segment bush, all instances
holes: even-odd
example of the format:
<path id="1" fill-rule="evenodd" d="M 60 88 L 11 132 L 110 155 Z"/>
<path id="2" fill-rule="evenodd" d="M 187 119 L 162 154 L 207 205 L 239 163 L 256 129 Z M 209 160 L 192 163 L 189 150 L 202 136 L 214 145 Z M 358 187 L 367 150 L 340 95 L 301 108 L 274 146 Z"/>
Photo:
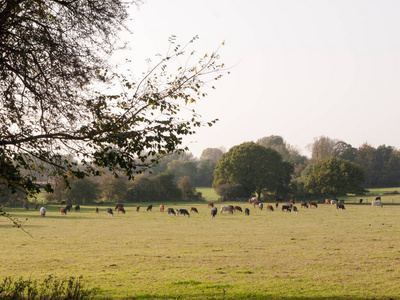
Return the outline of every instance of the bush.
<path id="1" fill-rule="evenodd" d="M 98 198 L 99 192 L 100 192 L 99 188 L 99 184 L 88 178 L 82 178 L 84 179 L 79 179 L 71 182 L 71 189 L 67 190 L 65 194 L 65 198 L 69 203 L 76 204 L 90 204 L 95 202 Z"/>
<path id="2" fill-rule="evenodd" d="M 127 202 L 140 202 L 163 201 L 182 201 L 182 192 L 178 187 L 174 180 L 174 176 L 171 172 L 167 171 L 156 176 L 150 177 L 143 176 L 139 176 L 135 179 L 133 188 L 130 188 L 127 193 Z"/>
<path id="3" fill-rule="evenodd" d="M 36 280 L 27 279 L 27 281 L 21 277 L 16 280 L 10 277 L 6 277 L 0 285 L 0 299 L 26 299 L 30 300 L 41 299 L 50 299 L 54 300 L 63 299 L 89 299 L 94 297 L 98 291 L 97 289 L 85 289 L 81 281 L 81 277 L 77 278 L 71 277 L 67 280 L 63 280 L 55 278 L 50 275 L 44 281 L 40 283 Z"/>
<path id="4" fill-rule="evenodd" d="M 219 196 L 221 196 L 219 201 L 235 201 L 237 197 L 238 198 L 247 198 L 250 196 L 241 185 L 237 184 L 227 183 L 225 184 L 217 185 L 216 192 Z"/>

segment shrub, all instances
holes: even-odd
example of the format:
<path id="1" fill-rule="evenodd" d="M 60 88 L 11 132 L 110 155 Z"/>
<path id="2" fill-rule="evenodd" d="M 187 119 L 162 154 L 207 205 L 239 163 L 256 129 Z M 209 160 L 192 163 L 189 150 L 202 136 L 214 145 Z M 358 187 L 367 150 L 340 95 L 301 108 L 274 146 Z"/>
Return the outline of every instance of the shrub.
<path id="1" fill-rule="evenodd" d="M 217 185 L 216 192 L 220 197 L 221 195 L 221 201 L 235 201 L 236 198 L 246 198 L 250 196 L 248 194 L 242 186 L 238 184 L 227 183 L 225 184 Z"/>
<path id="2" fill-rule="evenodd" d="M 6 277 L 0 285 L 0 299 L 26 299 L 30 300 L 41 299 L 50 299 L 54 300 L 63 299 L 89 299 L 94 297 L 98 293 L 98 289 L 85 289 L 81 281 L 81 277 L 77 278 L 71 277 L 65 280 L 55 278 L 50 275 L 44 281 L 39 284 L 37 280 L 25 279 L 21 277 L 18 279 L 14 279 L 10 277 Z"/>

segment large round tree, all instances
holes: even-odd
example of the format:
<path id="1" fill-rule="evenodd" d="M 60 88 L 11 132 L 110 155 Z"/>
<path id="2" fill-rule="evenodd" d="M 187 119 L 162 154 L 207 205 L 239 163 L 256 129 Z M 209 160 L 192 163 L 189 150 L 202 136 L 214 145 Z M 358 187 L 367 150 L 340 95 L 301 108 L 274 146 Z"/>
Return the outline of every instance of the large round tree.
<path id="1" fill-rule="evenodd" d="M 213 186 L 216 187 L 223 184 L 239 184 L 250 195 L 254 193 L 260 198 L 263 191 L 275 193 L 280 192 L 287 186 L 290 181 L 290 176 L 293 171 L 293 166 L 289 163 L 283 162 L 280 154 L 274 150 L 257 144 L 252 142 L 247 142 L 232 148 L 222 156 L 218 163 L 214 172 L 214 179 Z"/>
<path id="2" fill-rule="evenodd" d="M 364 179 L 364 172 L 361 167 L 347 160 L 333 157 L 322 161 L 312 166 L 311 171 L 306 180 L 305 186 L 312 194 L 319 194 L 336 197 L 337 195 L 341 195 L 349 193 L 361 194 L 365 191 L 363 187 Z"/>

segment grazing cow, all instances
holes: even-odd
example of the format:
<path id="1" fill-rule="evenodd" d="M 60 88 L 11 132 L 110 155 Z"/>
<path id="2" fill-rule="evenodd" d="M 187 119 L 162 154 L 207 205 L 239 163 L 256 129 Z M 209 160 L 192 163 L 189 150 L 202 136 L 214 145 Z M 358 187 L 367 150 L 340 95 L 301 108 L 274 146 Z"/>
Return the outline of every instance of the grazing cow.
<path id="1" fill-rule="evenodd" d="M 45 217 L 46 211 L 45 207 L 41 207 L 40 210 L 41 217 Z"/>
<path id="2" fill-rule="evenodd" d="M 150 205 L 147 207 L 147 211 L 152 211 L 152 207 L 154 206 Z"/>
<path id="3" fill-rule="evenodd" d="M 81 206 L 77 205 L 75 207 L 75 212 L 79 212 L 78 211 L 80 212 L 80 207 Z"/>
<path id="4" fill-rule="evenodd" d="M 162 204 L 159 206 L 160 212 L 164 212 L 164 205 Z"/>
<path id="5" fill-rule="evenodd" d="M 198 213 L 198 212 L 197 208 L 193 207 L 191 207 L 190 212 L 193 212 Z"/>
<path id="6" fill-rule="evenodd" d="M 97 206 L 95 209 L 95 213 L 99 213 L 99 208 Z"/>
<path id="7" fill-rule="evenodd" d="M 60 209 L 61 215 L 67 215 L 67 211 L 66 207 L 63 207 Z"/>
<path id="8" fill-rule="evenodd" d="M 362 204 L 363 200 L 364 199 L 360 199 L 359 202 L 359 204 Z"/>
<path id="9" fill-rule="evenodd" d="M 330 204 L 331 203 L 329 199 L 325 199 L 325 204 Z"/>
<path id="10" fill-rule="evenodd" d="M 253 207 L 260 206 L 258 205 L 262 202 L 258 201 L 253 201 L 252 204 L 253 202 Z"/>
<path id="11" fill-rule="evenodd" d="M 293 204 L 295 204 L 295 201 L 292 199 L 290 199 L 290 203 Z"/>
<path id="12" fill-rule="evenodd" d="M 277 201 L 275 204 L 276 209 L 277 207 L 278 209 L 279 204 Z"/>
<path id="13" fill-rule="evenodd" d="M 314 207 L 313 206 L 317 208 L 318 208 L 318 207 L 317 203 L 316 203 L 312 201 L 309 202 L 310 207 Z"/>
<path id="14" fill-rule="evenodd" d="M 72 204 L 67 204 L 65 208 L 66 210 L 70 212 L 71 208 L 72 208 Z"/>
<path id="15" fill-rule="evenodd" d="M 245 208 L 245 215 L 249 216 L 250 212 L 251 211 L 247 208 Z"/>
<path id="16" fill-rule="evenodd" d="M 186 216 L 190 217 L 190 216 L 189 212 L 185 209 L 177 209 L 176 213 L 176 217 L 177 216 L 180 214 L 184 216 L 188 215 Z"/>
<path id="17" fill-rule="evenodd" d="M 37 210 L 39 205 L 38 203 L 35 203 L 35 210 Z"/>
<path id="18" fill-rule="evenodd" d="M 308 208 L 308 204 L 304 201 L 301 201 L 301 208 L 306 207 L 304 208 Z"/>
<path id="19" fill-rule="evenodd" d="M 261 211 L 263 208 L 263 203 L 259 203 L 258 206 Z"/>
<path id="20" fill-rule="evenodd" d="M 116 210 L 120 207 L 122 207 L 123 209 L 124 205 L 125 204 L 119 203 L 118 203 L 115 208 L 114 210 Z"/>
<path id="21" fill-rule="evenodd" d="M 296 206 L 292 206 L 292 212 L 296 213 L 297 215 L 298 211 L 298 210 Z"/>
<path id="22" fill-rule="evenodd" d="M 215 218 L 216 215 L 218 210 L 216 207 L 213 207 L 211 210 L 211 217 L 212 219 Z"/>
<path id="23" fill-rule="evenodd" d="M 174 214 L 175 216 L 176 213 L 173 208 L 168 208 L 168 214 Z"/>
<path id="24" fill-rule="evenodd" d="M 345 208 L 344 204 L 336 204 L 336 207 L 339 211 L 339 209 L 344 210 L 345 210 Z"/>
<path id="25" fill-rule="evenodd" d="M 272 205 L 267 205 L 267 211 L 274 211 L 274 209 Z"/>
<path id="26" fill-rule="evenodd" d="M 338 204 L 337 200 L 331 200 L 330 204 L 331 202 L 331 205 L 337 205 Z"/>
<path id="27" fill-rule="evenodd" d="M 286 209 L 287 212 L 291 212 L 291 206 L 289 205 L 282 205 L 282 211 L 285 211 Z"/>
<path id="28" fill-rule="evenodd" d="M 125 209 L 122 207 L 118 207 L 117 210 L 119 215 L 119 212 L 122 212 L 124 215 L 126 213 Z"/>
<path id="29" fill-rule="evenodd" d="M 113 216 L 114 214 L 112 208 L 107 208 L 107 212 L 108 216 Z"/>
<path id="30" fill-rule="evenodd" d="M 243 212 L 241 207 L 239 206 L 234 206 L 234 210 L 235 212 L 238 211 Z"/>
<path id="31" fill-rule="evenodd" d="M 380 206 L 382 209 L 383 206 L 381 202 L 382 201 L 372 201 L 371 204 L 373 206 Z"/>
<path id="32" fill-rule="evenodd" d="M 223 211 L 225 211 L 232 214 L 234 213 L 234 209 L 233 206 L 222 206 L 221 209 L 221 215 Z"/>
<path id="33" fill-rule="evenodd" d="M 208 205 L 208 207 L 214 207 L 214 206 L 213 202 L 209 202 Z"/>
<path id="34" fill-rule="evenodd" d="M 137 206 L 136 208 L 136 212 L 139 212 L 140 208 L 140 206 Z"/>
<path id="35" fill-rule="evenodd" d="M 381 197 L 379 196 L 377 197 L 376 197 L 375 201 L 381 201 Z"/>

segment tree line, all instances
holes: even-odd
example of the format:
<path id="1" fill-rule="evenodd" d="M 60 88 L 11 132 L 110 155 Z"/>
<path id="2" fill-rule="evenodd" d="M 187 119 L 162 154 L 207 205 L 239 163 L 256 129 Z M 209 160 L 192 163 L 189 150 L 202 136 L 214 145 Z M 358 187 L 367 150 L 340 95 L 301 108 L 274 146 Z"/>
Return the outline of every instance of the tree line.
<path id="1" fill-rule="evenodd" d="M 285 142 L 281 136 L 269 136 L 260 139 L 255 142 L 245 143 L 234 147 L 224 154 L 215 169 L 213 185 L 219 194 L 226 198 L 255 195 L 266 198 L 275 199 L 291 197 L 296 198 L 302 198 L 322 196 L 327 197 L 335 197 L 349 193 L 364 194 L 367 188 L 380 187 L 394 187 L 400 185 L 400 151 L 390 146 L 383 145 L 376 148 L 366 144 L 356 148 L 342 141 L 333 139 L 323 136 L 315 139 L 313 143 L 309 145 L 311 152 L 311 157 L 309 158 L 300 154 L 298 150 Z M 262 148 L 270 149 L 269 152 Z"/>
<path id="2" fill-rule="evenodd" d="M 201 194 L 196 191 L 194 187 L 214 187 L 223 200 L 245 198 L 253 195 L 271 199 L 288 198 L 286 197 L 302 198 L 320 195 L 333 196 L 349 193 L 363 193 L 366 188 L 400 186 L 400 152 L 393 147 L 383 145 L 376 148 L 366 144 L 356 148 L 342 141 L 334 140 L 324 136 L 317 138 L 310 144 L 311 158 L 304 156 L 294 147 L 286 143 L 282 137 L 273 135 L 259 139 L 255 142 L 246 143 L 233 147 L 226 153 L 220 148 L 206 148 L 198 159 L 190 153 L 177 153 L 164 156 L 155 166 L 139 175 L 132 181 L 121 172 L 116 175 L 100 168 L 101 175 L 79 180 L 68 181 L 69 187 L 62 177 L 46 177 L 55 192 L 47 194 L 46 199 L 51 202 L 67 201 L 71 203 L 94 203 L 102 199 L 112 202 L 149 202 L 161 199 L 165 201 L 195 201 L 201 199 Z M 0 203 L 5 203 L 26 198 L 26 193 L 13 194 L 4 190 Z M 71 156 L 65 160 L 74 160 Z"/>

